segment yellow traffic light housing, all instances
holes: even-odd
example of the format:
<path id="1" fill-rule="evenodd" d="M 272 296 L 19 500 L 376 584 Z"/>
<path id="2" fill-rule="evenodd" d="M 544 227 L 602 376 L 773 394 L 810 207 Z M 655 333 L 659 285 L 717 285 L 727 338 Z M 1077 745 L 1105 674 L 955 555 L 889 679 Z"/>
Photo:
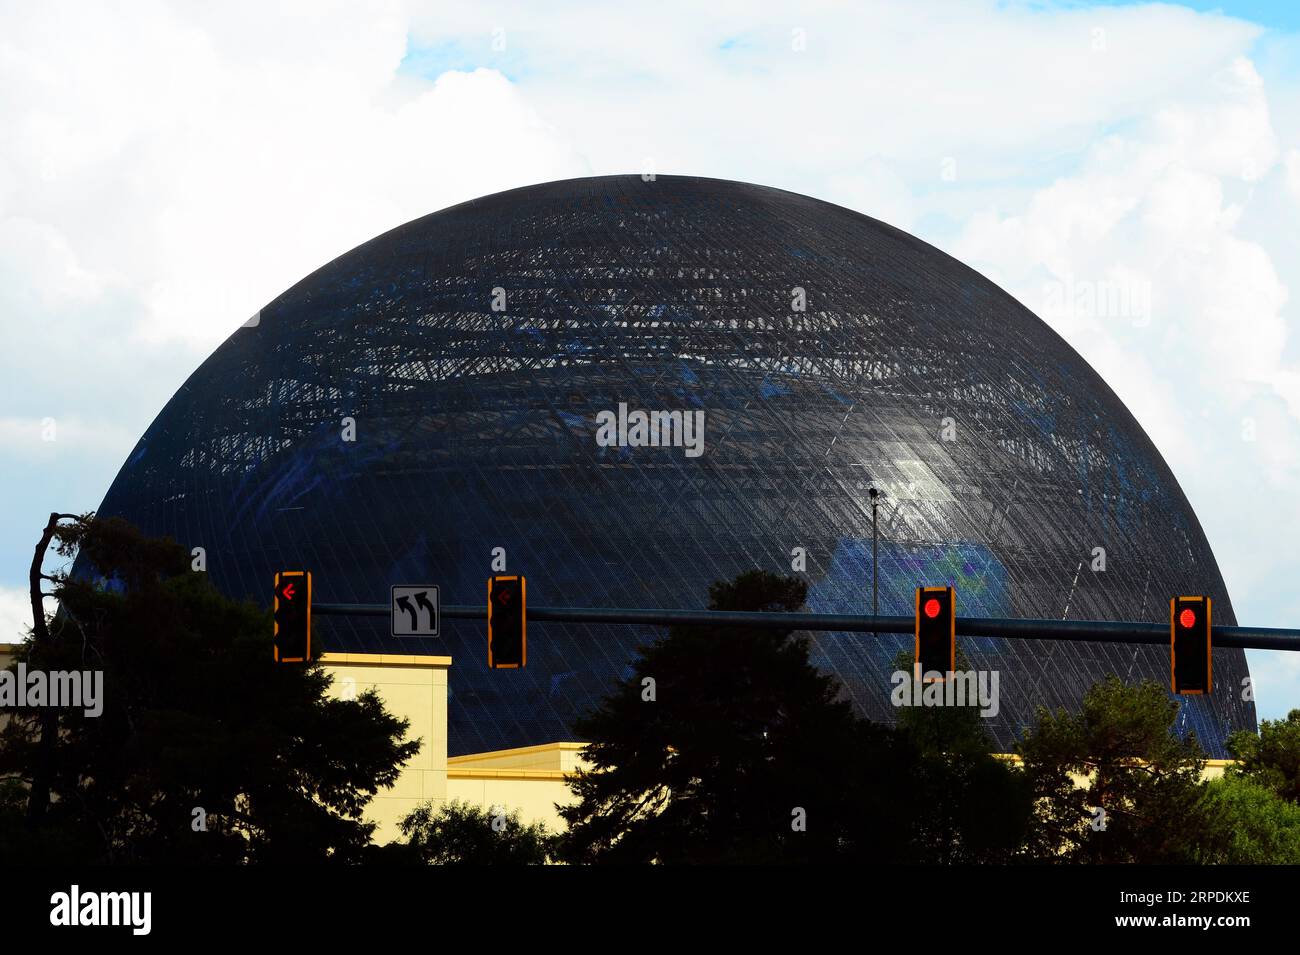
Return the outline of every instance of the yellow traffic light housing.
<path id="1" fill-rule="evenodd" d="M 916 589 L 915 620 L 915 679 L 919 682 L 942 682 L 948 674 L 955 670 L 955 590 L 949 586 L 939 587 L 921 587 Z M 925 680 L 926 673 L 940 673 L 938 679 Z"/>
<path id="2" fill-rule="evenodd" d="M 311 658 L 311 621 L 312 579 L 309 571 L 277 572 L 274 582 L 274 660 L 280 663 L 308 662 Z"/>
<path id="3" fill-rule="evenodd" d="M 1212 623 L 1211 600 L 1208 596 L 1180 596 L 1170 600 L 1171 664 L 1171 687 L 1174 694 L 1210 694 L 1212 687 Z"/>
<path id="4" fill-rule="evenodd" d="M 526 580 L 522 575 L 512 576 L 496 576 L 489 578 L 487 618 L 488 624 L 488 664 L 490 668 L 497 669 L 523 668 L 526 663 Z"/>

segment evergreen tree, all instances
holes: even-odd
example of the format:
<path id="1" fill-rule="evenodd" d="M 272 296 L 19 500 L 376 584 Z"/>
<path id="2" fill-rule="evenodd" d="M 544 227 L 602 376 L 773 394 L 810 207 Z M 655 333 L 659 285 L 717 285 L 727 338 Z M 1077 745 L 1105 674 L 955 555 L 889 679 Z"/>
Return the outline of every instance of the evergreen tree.
<path id="1" fill-rule="evenodd" d="M 913 776 L 915 790 L 912 817 L 913 857 L 918 861 L 941 864 L 995 863 L 1012 861 L 1022 856 L 1033 823 L 1033 791 L 1027 774 L 1012 762 L 994 755 L 995 745 L 975 700 L 966 705 L 901 707 L 896 731 L 916 755 Z M 896 670 L 913 673 L 914 657 L 910 651 L 897 657 Z M 971 670 L 959 648 L 956 663 L 957 672 Z"/>
<path id="2" fill-rule="evenodd" d="M 893 782 L 904 778 L 907 757 L 887 731 L 858 722 L 836 684 L 810 664 L 808 639 L 780 629 L 692 626 L 671 628 L 667 637 L 642 649 L 631 673 L 575 730 L 589 742 L 584 755 L 590 766 L 570 780 L 578 802 L 560 810 L 570 827 L 562 842 L 562 856 L 570 861 L 755 863 L 830 860 L 854 851 L 891 859 L 901 853 L 902 836 L 886 821 L 898 803 L 862 785 L 868 775 Z M 807 586 L 800 580 L 753 570 L 710 588 L 710 609 L 720 611 L 795 611 L 803 604 Z"/>
<path id="3" fill-rule="evenodd" d="M 1148 681 L 1134 687 L 1112 676 L 1088 689 L 1078 714 L 1040 708 L 1037 724 L 1017 746 L 1034 791 L 1037 816 L 1031 851 L 1045 861 L 1093 863 L 1181 863 L 1194 861 L 1200 850 L 1197 843 L 1215 830 L 1200 781 L 1205 758 L 1194 736 L 1181 740 L 1172 731 L 1179 705 L 1161 685 Z"/>
<path id="4" fill-rule="evenodd" d="M 1292 709 L 1284 720 L 1262 720 L 1258 734 L 1245 731 L 1234 732 L 1228 739 L 1228 749 L 1238 763 L 1229 770 L 1273 791 L 1290 802 L 1300 804 L 1300 709 Z"/>
<path id="5" fill-rule="evenodd" d="M 360 859 L 374 828 L 360 817 L 372 795 L 392 783 L 420 743 L 403 741 L 407 723 L 390 715 L 373 691 L 348 702 L 328 696 L 330 676 L 317 665 L 276 665 L 272 659 L 270 611 L 223 597 L 202 573 L 190 570 L 190 554 L 170 540 L 149 539 L 122 520 L 83 518 L 68 524 L 52 520 L 48 532 L 65 558 L 78 554 L 77 576 L 62 572 L 49 576 L 60 610 L 51 620 L 40 619 L 18 658 L 29 668 L 47 671 L 99 671 L 103 680 L 102 714 L 88 717 L 82 708 L 15 708 L 0 732 L 0 777 L 9 779 L 0 803 L 0 853 L 6 862 L 36 861 L 33 856 L 92 862 L 305 862 Z M 34 580 L 44 548 L 37 547 Z"/>

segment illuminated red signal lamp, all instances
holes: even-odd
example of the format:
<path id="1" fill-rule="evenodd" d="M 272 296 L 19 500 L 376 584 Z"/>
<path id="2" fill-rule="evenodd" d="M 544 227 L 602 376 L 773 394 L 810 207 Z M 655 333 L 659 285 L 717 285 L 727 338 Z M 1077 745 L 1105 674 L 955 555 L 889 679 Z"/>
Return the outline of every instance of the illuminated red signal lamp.
<path id="1" fill-rule="evenodd" d="M 509 576 L 494 576 L 488 579 L 487 629 L 488 633 L 488 666 L 492 669 L 518 669 L 526 666 L 526 578 L 521 575 Z"/>
<path id="2" fill-rule="evenodd" d="M 309 571 L 282 571 L 275 574 L 273 613 L 274 624 L 273 635 L 273 654 L 277 663 L 305 663 L 311 660 L 312 600 L 312 577 Z"/>
<path id="3" fill-rule="evenodd" d="M 1173 693 L 1183 695 L 1209 694 L 1212 689 L 1212 614 L 1211 599 L 1207 596 L 1180 596 L 1170 600 L 1170 616 L 1171 688 Z"/>
<path id="4" fill-rule="evenodd" d="M 915 678 L 919 681 L 930 682 L 942 682 L 944 676 L 925 681 L 925 674 L 930 673 L 946 674 L 955 670 L 955 591 L 951 586 L 939 587 L 922 587 L 916 589 L 915 636 L 914 655 L 916 670 Z"/>

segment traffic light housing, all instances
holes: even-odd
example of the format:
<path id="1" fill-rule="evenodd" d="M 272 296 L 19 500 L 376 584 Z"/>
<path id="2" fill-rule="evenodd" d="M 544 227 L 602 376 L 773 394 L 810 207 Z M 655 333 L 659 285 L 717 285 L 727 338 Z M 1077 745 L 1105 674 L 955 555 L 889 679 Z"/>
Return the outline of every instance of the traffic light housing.
<path id="1" fill-rule="evenodd" d="M 488 666 L 495 669 L 522 668 L 526 663 L 526 582 L 524 576 L 493 576 L 488 580 Z"/>
<path id="2" fill-rule="evenodd" d="M 308 662 L 311 658 L 311 617 L 312 583 L 310 571 L 277 572 L 274 585 L 274 660 L 280 663 Z"/>
<path id="3" fill-rule="evenodd" d="M 1171 687 L 1174 694 L 1209 694 L 1212 687 L 1212 624 L 1211 599 L 1207 596 L 1183 596 L 1170 599 L 1171 658 Z"/>
<path id="4" fill-rule="evenodd" d="M 924 680 L 925 673 L 936 672 L 944 675 L 955 670 L 955 590 L 951 586 L 938 587 L 921 587 L 916 589 L 915 635 L 916 680 Z"/>

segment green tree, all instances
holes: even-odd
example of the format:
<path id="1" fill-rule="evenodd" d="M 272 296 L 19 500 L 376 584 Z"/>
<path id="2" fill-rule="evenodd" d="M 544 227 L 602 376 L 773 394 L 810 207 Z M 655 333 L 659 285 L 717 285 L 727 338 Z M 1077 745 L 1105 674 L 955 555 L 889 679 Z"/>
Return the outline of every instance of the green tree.
<path id="1" fill-rule="evenodd" d="M 666 637 L 642 649 L 630 675 L 574 729 L 589 742 L 584 755 L 590 766 L 569 780 L 577 802 L 559 811 L 570 827 L 561 840 L 563 858 L 573 862 L 783 862 L 829 860 L 852 854 L 887 860 L 901 857 L 907 836 L 887 821 L 907 800 L 889 798 L 890 787 L 907 781 L 908 755 L 887 730 L 858 722 L 835 682 L 810 664 L 808 639 L 780 630 L 694 626 L 672 628 Z M 753 570 L 710 587 L 710 609 L 720 611 L 795 611 L 803 604 L 807 586 L 799 580 Z M 865 780 L 873 774 L 880 782 L 872 788 Z"/>
<path id="2" fill-rule="evenodd" d="M 170 540 L 149 539 L 122 520 L 86 517 L 69 524 L 51 521 L 52 537 L 64 557 L 78 556 L 77 575 L 62 572 L 49 576 L 60 610 L 49 622 L 42 618 L 19 656 L 25 666 L 46 671 L 100 671 L 103 675 L 103 714 L 88 717 L 83 709 L 18 708 L 0 732 L 0 776 L 8 779 L 8 800 L 0 810 L 0 853 L 22 862 L 36 847 L 55 846 L 60 857 L 92 862 L 302 862 L 360 859 L 374 828 L 360 817 L 374 793 L 394 783 L 403 763 L 419 750 L 419 741 L 403 742 L 407 723 L 388 714 L 373 691 L 351 701 L 329 698 L 330 676 L 318 666 L 275 665 L 272 660 L 270 611 L 221 596 L 203 573 L 190 571 L 190 554 Z"/>
<path id="3" fill-rule="evenodd" d="M 437 807 L 430 803 L 421 804 L 401 821 L 400 827 L 414 860 L 427 864 L 514 865 L 541 865 L 549 861 L 553 852 L 554 838 L 542 823 L 523 824 L 517 811 L 500 815 L 466 803 L 454 801 Z"/>
<path id="4" fill-rule="evenodd" d="M 1283 798 L 1272 788 L 1239 774 L 1227 773 L 1224 777 L 1207 783 L 1204 794 L 1206 814 L 1216 825 L 1202 841 L 1197 853 L 1197 861 L 1205 863 L 1250 865 L 1265 864 L 1300 864 L 1300 806 Z"/>
<path id="5" fill-rule="evenodd" d="M 911 815 L 914 856 L 917 861 L 940 864 L 1012 862 L 1024 852 L 1033 821 L 1033 791 L 1027 774 L 1009 761 L 993 755 L 994 742 L 977 705 L 900 707 L 896 731 L 914 752 L 913 782 L 915 787 Z M 914 656 L 908 651 L 896 658 L 896 671 L 913 672 Z M 959 671 L 971 670 L 959 648 L 955 667 Z"/>
<path id="6" fill-rule="evenodd" d="M 1214 829 L 1200 779 L 1205 757 L 1193 735 L 1181 740 L 1171 732 L 1180 704 L 1154 681 L 1131 686 L 1112 676 L 1088 689 L 1078 714 L 1040 708 L 1037 723 L 1017 746 L 1033 788 L 1037 818 L 1030 851 L 1045 861 L 1093 863 L 1177 863 L 1194 861 L 1198 854 L 1197 840 Z"/>
<path id="7" fill-rule="evenodd" d="M 1300 804 L 1300 708 L 1289 711 L 1285 720 L 1262 720 L 1258 734 L 1247 731 L 1239 731 L 1230 735 L 1227 746 L 1237 763 L 1229 770 L 1271 790 L 1291 802 Z"/>

